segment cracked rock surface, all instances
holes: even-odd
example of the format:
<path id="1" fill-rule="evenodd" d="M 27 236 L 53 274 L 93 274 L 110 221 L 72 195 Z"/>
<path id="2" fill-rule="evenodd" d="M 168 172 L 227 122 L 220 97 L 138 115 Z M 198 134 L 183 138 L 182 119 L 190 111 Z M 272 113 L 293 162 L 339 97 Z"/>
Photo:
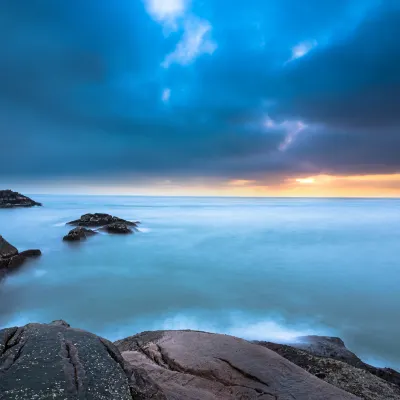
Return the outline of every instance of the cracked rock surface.
<path id="1" fill-rule="evenodd" d="M 273 400 L 347 400 L 359 398 L 327 383 L 310 374 L 267 348 L 231 336 L 191 331 L 160 331 L 156 332 L 147 332 L 115 342 L 124 358 L 132 368 L 144 370 L 161 388 L 169 400 L 198 400 L 252 399 Z"/>
<path id="2" fill-rule="evenodd" d="M 146 374 L 134 371 L 125 363 L 119 352 L 112 343 L 93 334 L 80 330 L 71 328 L 63 321 L 56 321 L 51 324 L 29 324 L 23 327 L 8 328 L 0 331 L 0 400 L 33 399 L 37 400 L 52 399 L 69 400 L 82 399 L 95 400 L 110 399 L 121 400 L 144 399 L 164 399 L 165 397 L 158 395 L 159 389 L 147 378 Z"/>

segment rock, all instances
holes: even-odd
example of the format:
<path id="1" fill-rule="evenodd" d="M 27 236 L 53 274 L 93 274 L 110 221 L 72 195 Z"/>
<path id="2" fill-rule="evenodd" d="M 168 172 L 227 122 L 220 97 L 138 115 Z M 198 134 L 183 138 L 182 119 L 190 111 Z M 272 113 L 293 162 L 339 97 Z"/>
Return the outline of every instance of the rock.
<path id="1" fill-rule="evenodd" d="M 113 223 L 108 225 L 107 225 L 102 228 L 101 229 L 109 233 L 122 234 L 126 234 L 134 232 L 129 228 L 127 224 L 123 223 Z"/>
<path id="2" fill-rule="evenodd" d="M 1 235 L 0 237 L 0 258 L 6 259 L 14 256 L 18 254 L 18 250 L 4 239 Z"/>
<path id="3" fill-rule="evenodd" d="M 49 399 L 68 400 L 104 400 L 165 399 L 160 390 L 147 376 L 145 372 L 139 370 L 133 371 L 124 361 L 119 352 L 111 342 L 85 331 L 70 328 L 64 324 L 53 324 L 48 325 L 42 324 L 29 324 L 20 328 L 16 327 L 0 330 L 0 400 L 34 399 L 41 400 Z"/>
<path id="4" fill-rule="evenodd" d="M 364 369 L 377 376 L 400 387 L 400 373 L 390 368 L 378 368 L 365 363 L 345 346 L 344 342 L 340 338 L 334 337 L 318 336 L 313 335 L 309 336 L 300 336 L 297 341 L 290 345 L 296 348 L 301 349 L 313 355 L 332 358 L 346 363 L 359 368 Z"/>
<path id="5" fill-rule="evenodd" d="M 136 227 L 140 222 L 133 222 L 122 219 L 108 214 L 100 213 L 95 213 L 93 214 L 86 214 L 81 216 L 80 219 L 72 221 L 67 223 L 69 225 L 81 226 L 92 227 L 99 227 L 115 223 L 123 223 L 129 226 Z"/>
<path id="6" fill-rule="evenodd" d="M 73 229 L 66 235 L 63 238 L 64 241 L 78 241 L 87 239 L 88 236 L 92 236 L 98 233 L 94 231 L 93 230 L 82 227 L 78 227 Z"/>
<path id="7" fill-rule="evenodd" d="M 9 243 L 0 235 L 0 269 L 13 269 L 23 264 L 27 258 L 39 256 L 41 255 L 41 251 L 36 249 L 34 250 L 27 250 L 19 253 L 17 249 Z M 4 270 L 0 275 L 4 277 Z"/>
<path id="8" fill-rule="evenodd" d="M 342 340 L 338 338 L 311 336 L 307 337 L 300 337 L 298 342 L 289 345 L 285 345 L 268 342 L 254 342 L 260 345 L 272 350 L 276 352 L 290 361 L 323 380 L 346 391 L 354 394 L 368 400 L 379 400 L 400 399 L 400 385 L 396 384 L 395 374 L 399 375 L 394 369 L 389 373 L 386 368 L 381 377 L 376 370 L 382 370 L 364 363 L 353 353 L 346 348 Z"/>
<path id="9" fill-rule="evenodd" d="M 71 325 L 66 322 L 67 321 L 61 320 L 55 320 L 51 322 L 52 325 L 63 326 L 69 328 L 70 326 Z"/>
<path id="10" fill-rule="evenodd" d="M 21 255 L 25 257 L 36 257 L 41 256 L 42 253 L 41 252 L 39 249 L 33 249 L 29 250 L 26 250 L 19 253 Z"/>
<path id="11" fill-rule="evenodd" d="M 4 208 L 25 207 L 42 206 L 42 204 L 35 201 L 17 192 L 9 190 L 0 190 L 0 208 Z"/>
<path id="12" fill-rule="evenodd" d="M 191 331 L 160 331 L 156 332 L 147 332 L 115 342 L 123 357 L 133 369 L 146 371 L 147 375 L 158 384 L 169 400 L 193 400 L 197 399 L 212 400 L 244 399 L 283 400 L 347 400 L 359 398 L 317 378 L 269 349 L 231 336 Z"/>

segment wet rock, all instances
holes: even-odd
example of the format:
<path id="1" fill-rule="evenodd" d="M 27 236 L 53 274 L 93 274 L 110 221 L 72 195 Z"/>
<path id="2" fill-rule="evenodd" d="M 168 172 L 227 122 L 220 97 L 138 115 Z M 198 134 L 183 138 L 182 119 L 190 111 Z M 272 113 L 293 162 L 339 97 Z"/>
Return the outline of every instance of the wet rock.
<path id="1" fill-rule="evenodd" d="M 33 249 L 29 250 L 26 250 L 19 253 L 21 255 L 25 257 L 36 257 L 41 256 L 42 253 L 41 252 L 39 249 Z"/>
<path id="2" fill-rule="evenodd" d="M 64 241 L 77 241 L 86 240 L 88 236 L 91 236 L 97 234 L 97 232 L 87 228 L 82 227 L 78 227 L 73 229 L 66 235 L 63 238 Z"/>
<path id="3" fill-rule="evenodd" d="M 400 375 L 394 370 L 376 368 L 364 363 L 353 353 L 347 349 L 343 341 L 339 338 L 315 336 L 299 337 L 299 341 L 289 345 L 278 344 L 269 342 L 254 342 L 276 352 L 290 361 L 311 373 L 317 377 L 331 384 L 367 400 L 389 400 L 400 399 L 400 385 L 396 384 L 396 376 Z"/>
<path id="4" fill-rule="evenodd" d="M 27 250 L 19 253 L 17 249 L 8 242 L 0 235 L 0 269 L 6 269 L 8 270 L 16 268 L 23 264 L 28 258 L 32 257 L 36 257 L 41 255 L 41 251 L 36 249 L 34 250 Z M 2 271 L 1 276 L 4 276 L 4 271 Z"/>
<path id="5" fill-rule="evenodd" d="M 0 258 L 6 259 L 14 256 L 18 254 L 18 252 L 17 248 L 13 246 L 9 243 L 1 236 L 0 237 Z"/>
<path id="6" fill-rule="evenodd" d="M 16 192 L 9 190 L 0 190 L 0 208 L 4 208 L 25 207 L 42 206 L 42 204 L 37 202 L 33 200 L 28 197 Z"/>
<path id="7" fill-rule="evenodd" d="M 0 400 L 35 399 L 102 400 L 165 399 L 158 387 L 143 373 L 138 370 L 134 372 L 123 360 L 119 352 L 112 343 L 91 333 L 71 328 L 66 324 L 47 324 L 29 324 L 23 327 L 0 330 Z"/>
<path id="8" fill-rule="evenodd" d="M 79 219 L 66 223 L 69 225 L 81 226 L 92 227 L 99 227 L 115 223 L 123 223 L 129 226 L 135 227 L 140 223 L 128 221 L 108 214 L 100 213 L 95 213 L 93 214 L 83 214 Z"/>
<path id="9" fill-rule="evenodd" d="M 146 371 L 149 377 L 158 384 L 169 399 L 179 400 L 194 399 L 224 400 L 237 399 L 289 400 L 347 400 L 359 398 L 315 377 L 267 348 L 231 336 L 190 331 L 160 331 L 158 332 L 147 332 L 121 340 L 115 343 L 124 358 L 133 368 Z"/>
<path id="10" fill-rule="evenodd" d="M 109 233 L 120 234 L 128 234 L 133 232 L 132 230 L 127 224 L 123 223 L 113 223 L 108 225 L 107 225 L 102 228 L 101 229 Z"/>

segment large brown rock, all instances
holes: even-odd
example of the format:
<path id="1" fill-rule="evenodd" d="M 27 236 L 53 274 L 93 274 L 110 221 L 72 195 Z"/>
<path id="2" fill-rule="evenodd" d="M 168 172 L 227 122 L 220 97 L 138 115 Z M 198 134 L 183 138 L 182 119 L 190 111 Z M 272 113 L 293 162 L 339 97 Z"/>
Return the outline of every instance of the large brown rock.
<path id="1" fill-rule="evenodd" d="M 28 197 L 16 192 L 9 190 L 0 190 L 0 208 L 26 207 L 41 206 L 42 204 L 37 202 L 33 200 Z"/>
<path id="2" fill-rule="evenodd" d="M 169 400 L 218 400 L 241 399 L 284 400 L 347 400 L 359 398 L 317 378 L 269 349 L 231 336 L 190 331 L 161 331 L 157 332 L 147 332 L 115 342 L 124 358 L 133 368 L 146 371 L 149 377 L 159 385 Z"/>

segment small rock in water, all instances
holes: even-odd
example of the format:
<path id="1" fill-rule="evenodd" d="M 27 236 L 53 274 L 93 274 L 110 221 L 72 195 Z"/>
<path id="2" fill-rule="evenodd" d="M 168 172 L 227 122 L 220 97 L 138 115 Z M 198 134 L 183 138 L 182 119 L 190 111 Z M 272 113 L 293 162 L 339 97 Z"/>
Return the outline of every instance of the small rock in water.
<path id="1" fill-rule="evenodd" d="M 123 223 L 113 223 L 103 227 L 102 230 L 103 230 L 110 233 L 123 234 L 133 233 L 132 229 L 127 226 L 127 224 Z"/>
<path id="2" fill-rule="evenodd" d="M 0 268 L 4 268 L 11 269 L 15 268 L 23 264 L 27 258 L 39 256 L 41 255 L 41 251 L 37 249 L 29 250 L 24 251 L 19 253 L 17 249 L 8 242 L 0 235 Z"/>
<path id="3" fill-rule="evenodd" d="M 91 236 L 97 233 L 98 232 L 93 231 L 93 230 L 82 227 L 78 227 L 73 229 L 68 233 L 68 234 L 64 236 L 63 240 L 66 241 L 77 241 L 84 240 L 88 237 L 86 236 Z"/>

